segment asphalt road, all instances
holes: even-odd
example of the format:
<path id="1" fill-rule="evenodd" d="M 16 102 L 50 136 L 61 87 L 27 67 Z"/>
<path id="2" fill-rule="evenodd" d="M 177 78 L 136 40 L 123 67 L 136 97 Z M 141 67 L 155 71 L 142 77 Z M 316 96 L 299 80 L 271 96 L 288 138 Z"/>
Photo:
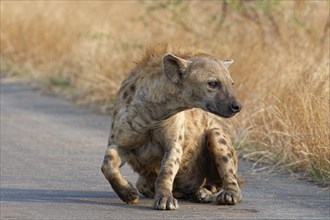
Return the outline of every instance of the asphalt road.
<path id="1" fill-rule="evenodd" d="M 241 174 L 245 175 L 246 182 L 243 192 L 244 199 L 240 204 L 233 206 L 220 206 L 212 204 L 197 204 L 187 201 L 179 201 L 180 209 L 173 211 L 156 211 L 151 208 L 152 199 L 141 198 L 138 205 L 127 205 L 119 199 L 101 173 L 100 168 L 108 136 L 110 118 L 91 111 L 86 108 L 78 107 L 58 97 L 42 94 L 38 91 L 7 79 L 2 79 L 1 86 L 1 211 L 0 219 L 93 219 L 97 220 L 110 219 L 330 219 L 330 200 L 329 189 L 324 189 L 305 181 L 295 179 L 285 174 L 267 173 L 257 173 L 251 170 L 252 163 L 241 160 L 239 164 Z M 134 183 L 137 177 L 131 170 L 129 166 L 125 165 L 122 171 Z"/>

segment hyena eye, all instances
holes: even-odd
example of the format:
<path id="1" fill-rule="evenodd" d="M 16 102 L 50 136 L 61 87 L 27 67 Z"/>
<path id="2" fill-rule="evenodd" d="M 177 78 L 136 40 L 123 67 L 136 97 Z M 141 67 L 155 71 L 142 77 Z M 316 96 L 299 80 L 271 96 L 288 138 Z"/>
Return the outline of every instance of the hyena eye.
<path id="1" fill-rule="evenodd" d="M 208 85 L 210 88 L 215 89 L 219 87 L 220 85 L 221 84 L 217 81 L 210 81 L 209 80 Z"/>

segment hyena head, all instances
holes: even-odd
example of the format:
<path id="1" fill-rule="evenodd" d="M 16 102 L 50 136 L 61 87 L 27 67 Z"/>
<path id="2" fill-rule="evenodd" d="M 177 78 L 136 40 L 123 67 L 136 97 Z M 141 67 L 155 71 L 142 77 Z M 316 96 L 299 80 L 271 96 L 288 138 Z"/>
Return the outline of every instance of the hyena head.
<path id="1" fill-rule="evenodd" d="M 233 81 L 230 76 L 227 67 L 234 62 L 231 60 L 219 60 L 213 57 L 207 55 L 203 55 L 185 58 L 185 59 L 179 57 L 172 54 L 166 54 L 163 59 L 163 69 L 164 73 L 171 82 L 177 85 L 181 91 L 178 98 L 190 107 L 197 107 L 222 117 L 228 118 L 237 114 L 242 109 L 240 102 L 235 97 L 232 90 Z"/>

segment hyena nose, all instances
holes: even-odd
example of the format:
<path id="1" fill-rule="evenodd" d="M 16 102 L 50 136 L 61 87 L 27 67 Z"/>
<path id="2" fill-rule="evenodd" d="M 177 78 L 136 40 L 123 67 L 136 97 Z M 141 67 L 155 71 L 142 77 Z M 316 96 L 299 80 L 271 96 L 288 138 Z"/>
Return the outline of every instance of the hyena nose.
<path id="1" fill-rule="evenodd" d="M 230 104 L 230 108 L 233 113 L 237 113 L 241 111 L 242 106 L 241 105 L 237 100 L 233 100 Z"/>

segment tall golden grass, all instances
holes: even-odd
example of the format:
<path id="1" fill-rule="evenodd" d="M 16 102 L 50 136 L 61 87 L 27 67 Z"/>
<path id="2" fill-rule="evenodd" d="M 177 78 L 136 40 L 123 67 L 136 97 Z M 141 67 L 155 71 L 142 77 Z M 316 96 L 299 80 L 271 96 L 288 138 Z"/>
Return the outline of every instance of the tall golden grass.
<path id="1" fill-rule="evenodd" d="M 187 46 L 194 46 L 221 58 L 232 58 L 236 61 L 231 70 L 236 86 L 237 95 L 244 102 L 244 110 L 239 116 L 225 122 L 242 156 L 272 165 L 271 167 L 292 170 L 326 183 L 330 180 L 330 126 L 329 103 L 330 99 L 329 50 L 329 1 L 236 1 L 232 0 L 218 1 L 102 1 L 98 2 L 86 1 L 31 1 L 1 1 L 1 74 L 16 74 L 54 91 L 74 95 L 80 103 L 98 104 L 103 110 L 108 109 L 120 84 L 146 47 L 158 42 L 167 42 Z"/>

